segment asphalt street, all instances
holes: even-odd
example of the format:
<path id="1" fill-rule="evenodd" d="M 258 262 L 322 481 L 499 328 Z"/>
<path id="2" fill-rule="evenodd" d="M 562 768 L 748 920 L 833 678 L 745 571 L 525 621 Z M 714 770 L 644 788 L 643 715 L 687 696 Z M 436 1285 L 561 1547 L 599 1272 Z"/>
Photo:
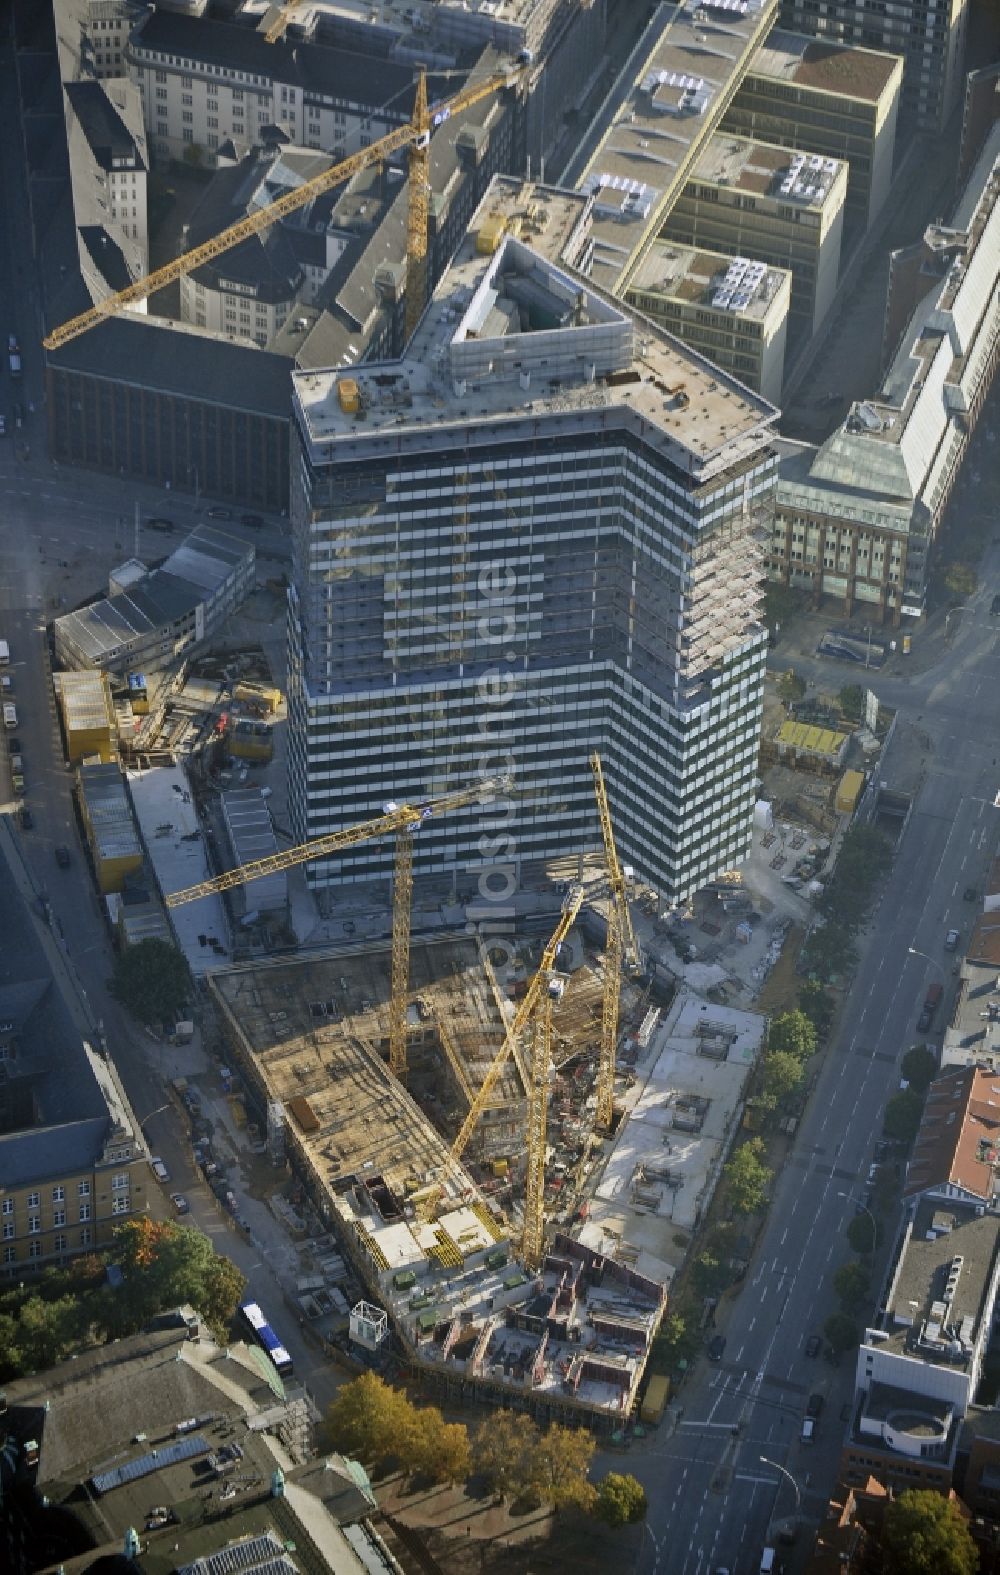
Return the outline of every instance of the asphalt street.
<path id="1" fill-rule="evenodd" d="M 921 634 L 928 657 L 921 671 L 896 657 L 883 672 L 858 673 L 824 659 L 794 658 L 795 670 L 829 688 L 860 679 L 930 737 L 923 780 L 866 936 L 856 977 L 788 1164 L 777 1178 L 769 1218 L 739 1296 L 721 1307 L 717 1324 L 727 1343 L 719 1365 L 700 1360 L 678 1396 L 683 1413 L 672 1428 L 665 1422 L 644 1446 L 632 1448 L 627 1465 L 646 1485 L 651 1507 L 638 1568 L 643 1575 L 702 1575 L 719 1569 L 754 1575 L 773 1525 L 796 1512 L 815 1525 L 833 1487 L 845 1432 L 841 1412 L 854 1393 L 854 1357 L 837 1368 L 805 1356 L 805 1343 L 836 1307 L 829 1280 L 838 1266 L 852 1257 L 844 1233 L 863 1194 L 886 1100 L 898 1089 L 901 1057 L 916 1039 L 916 1020 L 928 983 L 943 979 L 947 995 L 936 1025 L 939 1030 L 950 1012 L 952 958 L 942 950 L 947 928 L 969 929 L 970 911 L 961 894 L 968 885 L 980 890 L 1000 836 L 1000 811 L 993 804 L 1000 780 L 1000 624 L 989 611 L 1000 577 L 1000 545 L 993 545 L 979 566 L 980 587 L 948 628 Z M 825 1406 L 814 1444 L 800 1442 L 806 1399 L 814 1390 L 824 1394 Z M 786 1569 L 798 1569 L 808 1539 L 804 1531 L 797 1548 L 782 1551 Z M 977 440 L 981 463 L 995 469 L 986 431 Z M 778 649 L 773 665 L 786 668 L 789 653 Z"/>

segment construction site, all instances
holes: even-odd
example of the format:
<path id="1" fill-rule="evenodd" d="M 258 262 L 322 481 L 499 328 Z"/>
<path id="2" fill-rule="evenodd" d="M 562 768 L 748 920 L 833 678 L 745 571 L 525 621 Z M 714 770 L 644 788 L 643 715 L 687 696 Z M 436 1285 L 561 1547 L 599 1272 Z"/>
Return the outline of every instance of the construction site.
<path id="1" fill-rule="evenodd" d="M 560 948 L 552 1002 L 544 1195 L 545 1245 L 533 1266 L 522 1255 L 529 1159 L 526 1139 L 533 1076 L 521 1043 L 503 1060 L 459 1164 L 453 1147 L 506 1041 L 513 998 L 523 997 L 545 942 L 526 938 L 509 977 L 501 985 L 475 939 L 465 934 L 411 944 L 406 1085 L 389 1070 L 392 958 L 390 946 L 214 971 L 207 980 L 252 1099 L 267 1116 L 269 1146 L 300 1175 L 326 1228 L 333 1229 L 421 1376 L 456 1398 L 502 1399 L 516 1389 L 537 1415 L 615 1429 L 628 1417 L 665 1302 L 664 1284 L 569 1238 L 583 1191 L 604 1162 L 605 1144 L 594 1135 L 604 983 L 602 970 L 573 927 Z M 642 991 L 625 983 L 622 1015 L 627 1030 L 647 1011 Z M 628 1046 L 614 1086 L 624 1094 L 633 1082 Z"/>

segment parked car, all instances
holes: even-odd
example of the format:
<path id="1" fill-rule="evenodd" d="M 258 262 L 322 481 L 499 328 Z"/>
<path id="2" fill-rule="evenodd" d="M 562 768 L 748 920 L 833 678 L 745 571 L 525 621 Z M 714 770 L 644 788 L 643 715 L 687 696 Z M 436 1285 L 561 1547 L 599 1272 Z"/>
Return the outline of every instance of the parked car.
<path id="1" fill-rule="evenodd" d="M 147 520 L 146 524 L 149 529 L 164 533 L 170 533 L 175 529 L 173 521 L 169 519 L 161 517 L 155 517 Z"/>
<path id="2" fill-rule="evenodd" d="M 814 1392 L 808 1398 L 806 1410 L 806 1415 L 813 1418 L 818 1418 L 822 1412 L 825 1402 L 822 1393 Z"/>
<path id="3" fill-rule="evenodd" d="M 186 1214 L 191 1209 L 188 1201 L 181 1193 L 175 1193 L 171 1195 L 171 1201 L 178 1215 Z"/>
<path id="4" fill-rule="evenodd" d="M 256 529 L 262 528 L 264 524 L 264 520 L 260 515 L 252 513 L 246 513 L 240 516 L 240 522 L 246 527 Z"/>
<path id="5" fill-rule="evenodd" d="M 69 867 L 71 863 L 71 856 L 69 848 L 64 845 L 57 845 L 55 849 L 55 858 L 58 866 L 64 869 Z"/>
<path id="6" fill-rule="evenodd" d="M 229 508 L 222 506 L 212 506 L 207 511 L 208 518 L 218 520 L 232 520 L 232 512 Z"/>
<path id="7" fill-rule="evenodd" d="M 930 1027 L 933 1016 L 933 1010 L 926 1003 L 922 1008 L 917 1021 L 917 1031 L 920 1032 L 926 1031 Z"/>
<path id="8" fill-rule="evenodd" d="M 814 1358 L 818 1355 L 821 1348 L 821 1340 L 820 1336 L 813 1334 L 808 1337 L 805 1346 L 805 1355 L 809 1358 Z"/>
<path id="9" fill-rule="evenodd" d="M 22 806 L 19 813 L 20 825 L 23 830 L 28 830 L 32 829 L 34 825 L 34 821 L 32 813 L 27 806 Z"/>
<path id="10" fill-rule="evenodd" d="M 156 1179 L 163 1184 L 169 1183 L 171 1178 L 167 1167 L 162 1159 L 157 1156 L 150 1157 L 150 1167 Z"/>
<path id="11" fill-rule="evenodd" d="M 992 599 L 990 609 L 991 616 L 996 616 L 1000 615 L 1000 594 L 996 594 Z"/>
<path id="12" fill-rule="evenodd" d="M 959 929 L 953 928 L 947 931 L 944 943 L 944 948 L 946 951 L 953 952 L 957 950 L 961 938 Z"/>
<path id="13" fill-rule="evenodd" d="M 716 1334 L 708 1345 L 708 1358 L 714 1361 L 721 1361 L 726 1345 L 726 1338 L 720 1334 Z"/>
<path id="14" fill-rule="evenodd" d="M 973 886 L 967 886 L 963 892 L 963 900 L 970 902 L 977 900 L 977 889 Z"/>
<path id="15" fill-rule="evenodd" d="M 812 1444 L 815 1440 L 816 1423 L 813 1418 L 806 1416 L 803 1420 L 801 1428 L 800 1438 L 801 1444 Z"/>
<path id="16" fill-rule="evenodd" d="M 6 419 L 4 415 L 0 413 L 0 437 L 5 436 L 6 434 Z"/>

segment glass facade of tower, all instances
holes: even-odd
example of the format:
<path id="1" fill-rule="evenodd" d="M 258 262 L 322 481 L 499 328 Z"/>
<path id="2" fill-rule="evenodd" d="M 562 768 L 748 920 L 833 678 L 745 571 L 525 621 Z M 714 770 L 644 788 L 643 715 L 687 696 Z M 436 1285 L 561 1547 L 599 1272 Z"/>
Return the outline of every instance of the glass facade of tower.
<path id="1" fill-rule="evenodd" d="M 766 441 L 734 448 L 733 463 L 702 482 L 671 462 L 663 442 L 644 441 L 625 411 L 605 402 L 575 412 L 472 422 L 422 445 L 418 428 L 393 442 L 380 435 L 316 452 L 299 434 L 292 461 L 293 574 L 289 602 L 289 756 L 291 813 L 296 838 L 309 838 L 365 820 L 387 801 L 413 801 L 511 770 L 513 793 L 423 824 L 416 841 L 416 872 L 473 880 L 485 866 L 505 867 L 515 883 L 525 869 L 601 848 L 588 755 L 602 753 L 621 859 L 670 900 L 681 900 L 746 853 L 755 798 L 766 636 L 757 616 L 776 461 Z M 309 868 L 314 885 L 389 877 L 394 852 L 388 840 Z"/>

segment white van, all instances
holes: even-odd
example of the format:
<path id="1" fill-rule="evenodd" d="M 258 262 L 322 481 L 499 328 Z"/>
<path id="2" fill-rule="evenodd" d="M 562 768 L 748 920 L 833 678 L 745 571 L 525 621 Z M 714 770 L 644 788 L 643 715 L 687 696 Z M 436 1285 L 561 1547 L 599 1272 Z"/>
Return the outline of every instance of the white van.
<path id="1" fill-rule="evenodd" d="M 771 1547 L 765 1547 L 762 1553 L 759 1569 L 759 1575 L 776 1575 L 778 1567 L 775 1549 Z"/>
<path id="2" fill-rule="evenodd" d="M 5 640 L 0 640 L 0 666 L 4 666 L 9 665 L 10 660 L 9 643 Z"/>
<path id="3" fill-rule="evenodd" d="M 11 732 L 18 726 L 16 709 L 13 703 L 3 703 L 3 717 L 4 727 Z"/>

